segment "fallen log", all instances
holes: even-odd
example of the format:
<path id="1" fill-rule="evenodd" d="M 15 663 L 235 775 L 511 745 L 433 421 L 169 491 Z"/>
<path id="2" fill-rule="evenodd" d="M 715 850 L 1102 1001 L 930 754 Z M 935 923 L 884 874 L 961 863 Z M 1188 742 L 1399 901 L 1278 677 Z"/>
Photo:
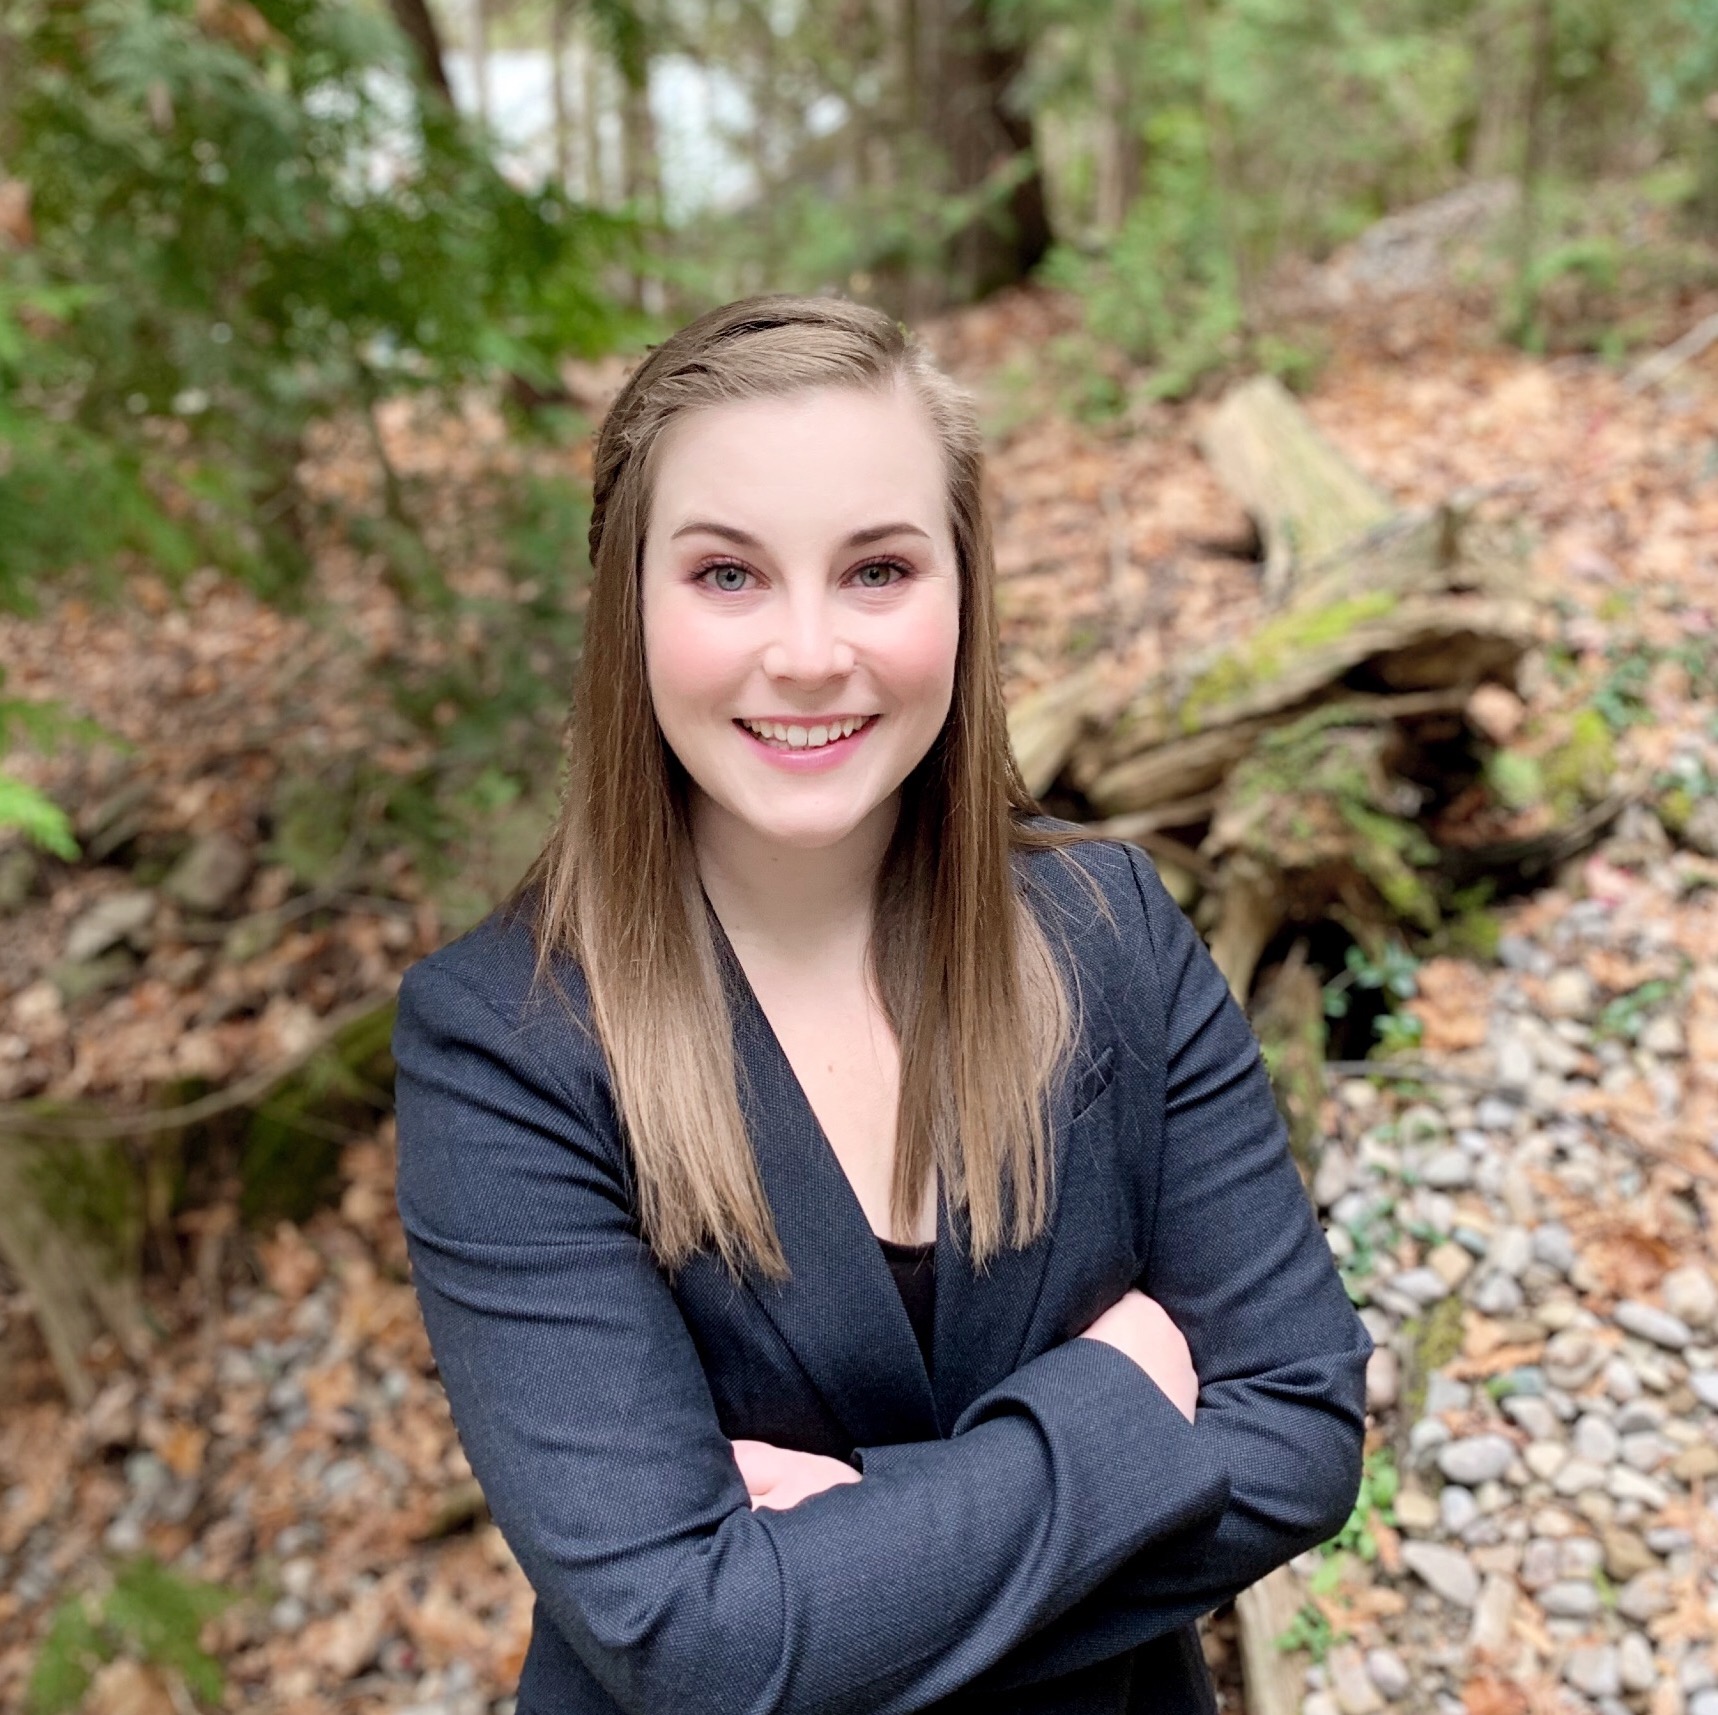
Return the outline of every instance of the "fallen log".
<path id="1" fill-rule="evenodd" d="M 1255 519 L 1265 551 L 1265 583 L 1273 604 L 1260 624 L 1129 689 L 1095 663 L 1022 703 L 1010 718 L 1029 784 L 1084 809 L 1104 830 L 1169 855 L 1181 879 L 1205 890 L 1201 920 L 1220 968 L 1244 1001 L 1260 959 L 1286 923 L 1331 915 L 1366 933 L 1405 921 L 1426 932 L 1442 914 L 1429 871 L 1442 859 L 1420 824 L 1448 793 L 1426 774 L 1441 766 L 1471 792 L 1496 735 L 1469 711 L 1512 693 L 1521 659 L 1551 632 L 1549 611 L 1528 578 L 1524 547 L 1509 530 L 1479 518 L 1472 492 L 1433 507 L 1398 511 L 1322 437 L 1292 398 L 1276 382 L 1252 381 L 1234 389 L 1213 414 L 1200 440 L 1209 462 Z"/>
<path id="2" fill-rule="evenodd" d="M 1272 376 L 1258 376 L 1228 392 L 1200 439 L 1201 449 L 1216 475 L 1252 514 L 1264 549 L 1264 585 L 1267 596 L 1278 597 L 1285 591 L 1297 568 L 1314 564 L 1394 517 L 1395 507 L 1314 430 L 1287 390 Z"/>
<path id="3" fill-rule="evenodd" d="M 163 1227 L 162 1244 L 174 1243 L 173 1226 L 208 1225 L 175 1213 L 171 1200 L 195 1141 L 221 1135 L 223 1148 L 232 1154 L 242 1216 L 257 1225 L 282 1215 L 301 1219 L 330 1182 L 340 1146 L 391 1105 L 388 1047 L 395 1002 L 378 994 L 334 1013 L 303 1049 L 266 1068 L 193 1100 L 131 1112 L 39 1099 L 0 1104 L 0 1261 L 26 1290 L 57 1374 L 73 1406 L 86 1407 L 95 1391 L 85 1359 L 93 1342 L 105 1332 L 134 1366 L 146 1363 L 154 1343 L 140 1300 L 145 1233 Z"/>

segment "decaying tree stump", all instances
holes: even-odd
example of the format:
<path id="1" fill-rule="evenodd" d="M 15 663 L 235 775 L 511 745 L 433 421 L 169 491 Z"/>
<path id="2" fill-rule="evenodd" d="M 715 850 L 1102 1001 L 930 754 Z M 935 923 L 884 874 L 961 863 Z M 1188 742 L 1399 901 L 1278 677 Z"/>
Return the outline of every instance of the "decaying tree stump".
<path id="1" fill-rule="evenodd" d="M 1327 443 L 1280 384 L 1264 377 L 1236 387 L 1213 414 L 1200 441 L 1209 463 L 1258 523 L 1268 614 L 1256 627 L 1119 694 L 1094 664 L 1016 706 L 1010 721 L 1029 786 L 1079 802 L 1108 833 L 1141 843 L 1205 893 L 1201 918 L 1220 968 L 1244 1001 L 1261 956 L 1286 923 L 1336 916 L 1357 934 L 1380 933 L 1399 920 L 1429 931 L 1440 915 L 1426 872 L 1441 857 L 1421 827 L 1421 809 L 1437 791 L 1438 758 L 1486 743 L 1467 715 L 1481 686 L 1513 687 L 1522 656 L 1548 633 L 1550 614 L 1529 583 L 1524 548 L 1512 532 L 1476 518 L 1473 497 L 1399 512 Z"/>

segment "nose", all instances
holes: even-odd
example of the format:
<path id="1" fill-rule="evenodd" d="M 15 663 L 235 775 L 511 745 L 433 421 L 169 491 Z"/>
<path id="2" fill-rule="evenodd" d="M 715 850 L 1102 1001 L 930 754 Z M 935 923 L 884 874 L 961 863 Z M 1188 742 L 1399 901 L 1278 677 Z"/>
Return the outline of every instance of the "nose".
<path id="1" fill-rule="evenodd" d="M 856 658 L 852 644 L 843 637 L 838 606 L 822 589 L 791 594 L 777 606 L 777 625 L 762 655 L 763 671 L 772 679 L 818 684 L 853 672 Z"/>

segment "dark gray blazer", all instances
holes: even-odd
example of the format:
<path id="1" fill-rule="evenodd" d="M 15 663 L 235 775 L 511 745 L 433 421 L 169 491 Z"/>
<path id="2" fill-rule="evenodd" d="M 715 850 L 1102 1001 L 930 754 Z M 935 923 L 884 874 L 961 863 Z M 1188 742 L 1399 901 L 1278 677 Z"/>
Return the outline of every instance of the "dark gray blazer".
<path id="1" fill-rule="evenodd" d="M 1198 937 L 1137 848 L 1110 842 L 1073 849 L 1114 909 L 1110 925 L 1056 853 L 1017 859 L 1033 907 L 1072 960 L 1085 1015 L 1075 1065 L 1051 1102 L 1058 1194 L 1050 1230 L 976 1275 L 965 1256 L 964 1223 L 940 1207 L 932 1381 L 876 1239 L 732 951 L 721 936 L 749 1129 L 793 1279 L 736 1288 L 710 1254 L 665 1277 L 643 1246 L 603 1055 L 551 997 L 527 1002 L 530 934 L 498 913 L 406 973 L 398 1015 L 398 1199 L 424 1319 L 464 1448 L 499 1526 L 538 1595 L 517 1715 L 892 1715 L 929 1708 L 985 1715 L 1196 1715 L 1214 1707 L 1194 1620 L 1343 1525 L 1358 1492 L 1369 1337 L 1346 1296 L 1291 1159 L 1255 1038 Z M 1074 1336 L 1135 1283 L 1160 1301 L 1187 1338 L 1202 1389 L 1191 1425 L 1140 1367 L 1110 1345 Z M 737 1437 L 853 1459 L 863 1477 L 784 1510 L 752 1509 L 728 1443 Z M 572 967 L 563 978 L 579 1008 L 585 993 Z"/>

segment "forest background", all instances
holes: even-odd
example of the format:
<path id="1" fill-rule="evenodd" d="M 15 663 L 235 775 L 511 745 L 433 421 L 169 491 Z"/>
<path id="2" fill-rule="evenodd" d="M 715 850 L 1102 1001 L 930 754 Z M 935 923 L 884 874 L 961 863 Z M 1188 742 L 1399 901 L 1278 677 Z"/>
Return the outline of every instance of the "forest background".
<path id="1" fill-rule="evenodd" d="M 1702 612 L 1606 558 L 1652 503 L 1704 520 L 1718 437 L 1682 393 L 1718 336 L 1718 0 L 11 0 L 0 17 L 0 1286 L 1 1695 L 59 1708 L 284 1707 L 499 1707 L 529 1610 L 439 1405 L 391 1211 L 386 1040 L 399 970 L 483 913 L 536 850 L 558 790 L 560 729 L 580 651 L 590 427 L 639 351 L 702 309 L 760 289 L 844 292 L 913 323 L 978 394 L 1007 495 L 1002 542 L 1006 670 L 1018 710 L 1074 684 L 1135 682 L 1265 613 L 1271 519 L 1218 489 L 1196 445 L 1214 403 L 1247 377 L 1275 377 L 1403 507 L 1495 487 L 1531 533 L 1565 542 L 1534 673 L 1472 709 L 1434 851 L 1399 798 L 1347 805 L 1368 887 L 1254 948 L 1262 972 L 1312 959 L 1317 1095 L 1295 1094 L 1296 1025 L 1272 1036 L 1268 985 L 1253 1011 L 1312 1178 L 1326 1081 L 1390 1053 L 1474 1048 L 1451 1018 L 1508 937 L 1494 901 L 1557 880 L 1623 817 L 1625 842 L 1718 858 L 1718 676 Z M 1702 995 L 1695 961 L 1632 964 L 1593 1000 L 1598 1035 L 1650 1056 L 1654 1020 Z M 1389 1560 L 1407 1414 L 1380 1439 L 1347 1547 Z M 1132 824 L 1188 905 L 1219 890 L 1172 816 Z M 1284 1653 L 1319 1672 L 1337 1623 L 1331 1586 L 1293 1616 Z M 1587 483 L 1599 435 L 1633 433 L 1630 490 Z M 1512 873 L 1437 875 L 1465 822 Z M 1101 797 L 1049 767 L 1054 806 L 1095 817 Z M 1510 441 L 1540 449 L 1537 478 L 1510 465 Z M 1687 565 L 1718 578 L 1691 525 Z"/>

